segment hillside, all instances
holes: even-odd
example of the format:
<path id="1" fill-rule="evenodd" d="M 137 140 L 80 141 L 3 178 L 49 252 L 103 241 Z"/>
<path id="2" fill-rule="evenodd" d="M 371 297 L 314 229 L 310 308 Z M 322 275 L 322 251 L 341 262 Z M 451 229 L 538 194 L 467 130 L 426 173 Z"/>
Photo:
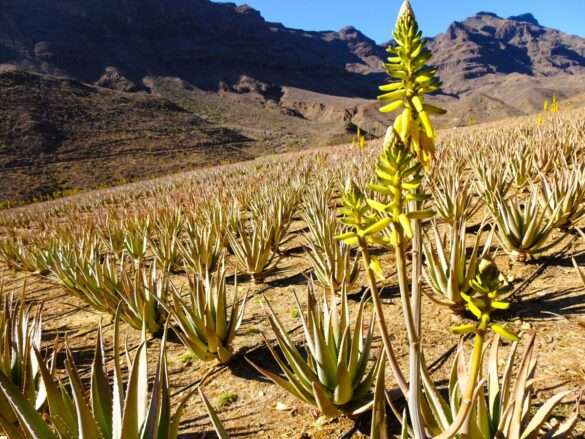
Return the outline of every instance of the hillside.
<path id="1" fill-rule="evenodd" d="M 371 276 L 357 249 L 340 244 L 334 237 L 346 227 L 340 222 L 340 184 L 348 179 L 365 185 L 373 175 L 382 141 L 375 140 L 362 152 L 343 147 L 297 152 L 190 172 L 0 212 L 0 283 L 7 298 L 26 296 L 27 306 L 42 310 L 42 352 L 49 356 L 66 338 L 74 362 L 83 372 L 82 387 L 89 390 L 94 343 L 103 330 L 106 370 L 112 376 L 116 354 L 112 313 L 129 308 L 162 326 L 172 310 L 166 349 L 169 387 L 173 408 L 197 386 L 206 394 L 231 438 L 369 439 L 370 411 L 354 416 L 325 417 L 309 390 L 307 400 L 276 384 L 291 381 L 288 368 L 295 358 L 316 358 L 310 345 L 316 334 L 323 340 L 334 340 L 328 325 L 308 314 L 308 291 L 313 290 L 316 298 L 331 297 L 331 305 L 322 309 L 353 325 L 336 333 L 362 341 L 372 329 L 373 343 L 364 342 L 366 363 L 359 377 L 369 372 L 383 351 L 379 325 L 372 320 L 383 314 L 400 370 L 408 372 L 409 346 L 400 294 L 399 255 L 390 245 L 371 244 L 370 248 L 383 271 L 377 282 L 383 311 L 375 314 L 370 303 Z M 449 397 L 449 381 L 457 367 L 468 375 L 473 340 L 452 332 L 453 326 L 477 321 L 471 312 L 455 312 L 445 305 L 451 287 L 432 282 L 432 272 L 454 279 L 462 265 L 469 280 L 479 271 L 472 261 L 477 254 L 493 259 L 505 278 L 506 309 L 494 309 L 491 319 L 521 337 L 518 345 L 502 341 L 494 362 L 495 333 L 488 328 L 489 349 L 483 357 L 484 370 L 499 371 L 501 384 L 509 373 L 516 388 L 529 387 L 532 401 L 519 407 L 533 417 L 549 396 L 566 395 L 538 437 L 543 438 L 576 413 L 574 438 L 585 437 L 585 410 L 576 403 L 585 384 L 583 331 L 585 327 L 585 287 L 572 263 L 585 268 L 585 242 L 574 228 L 551 226 L 544 205 L 563 206 L 559 220 L 575 214 L 575 226 L 583 229 L 583 161 L 571 168 L 568 162 L 585 154 L 585 109 L 579 109 L 544 118 L 538 127 L 532 116 L 442 131 L 440 148 L 430 174 L 428 207 L 436 211 L 435 221 L 423 221 L 425 250 L 421 326 L 425 361 L 442 396 Z M 188 331 L 176 312 L 179 299 L 195 323 L 203 300 L 207 310 L 224 309 L 233 325 L 236 291 L 238 298 L 248 297 L 241 324 L 225 345 L 233 355 L 227 365 L 197 355 L 212 349 L 208 334 L 217 334 L 219 325 L 207 324 L 206 331 Z M 529 240 L 526 249 L 535 255 L 529 261 L 519 257 L 505 238 L 517 232 L 500 227 L 502 210 L 490 209 L 488 199 L 504 199 L 520 213 L 533 208 L 544 221 L 533 227 L 542 238 Z M 180 425 L 181 438 L 212 438 L 212 427 L 199 397 L 190 395 Z M 133 360 L 143 339 L 141 322 L 123 312 L 119 342 Z M 148 336 L 148 376 L 152 382 L 162 336 L 153 330 Z M 454 226 L 460 222 L 468 227 L 461 229 L 461 264 L 433 263 L 453 254 Z M 543 199 L 545 181 L 563 189 L 567 181 L 576 183 L 566 194 Z M 397 406 L 405 401 L 395 389 L 395 375 L 386 367 L 386 388 Z M 338 344 L 330 343 L 334 366 L 347 363 Z M 307 361 L 313 386 L 327 381 L 316 373 L 318 361 Z M 63 361 L 56 361 L 56 373 L 68 391 Z M 153 295 L 167 307 L 139 308 Z M 333 297 L 346 288 L 350 295 L 346 307 Z M 482 170 L 505 184 L 487 190 L 488 179 Z M 212 267 L 199 265 L 211 254 L 221 262 Z M 481 397 L 489 405 L 487 380 L 481 380 Z M 520 372 L 523 362 L 535 371 L 532 379 Z M 278 350 L 277 337 L 290 336 L 290 343 Z M 396 437 L 400 432 L 398 418 L 389 418 Z M 334 248 L 343 257 L 326 259 L 330 248 Z M 298 348 L 299 354 L 283 356 L 289 346 Z M 532 357 L 523 356 L 530 345 L 537 347 Z M 275 375 L 263 376 L 250 362 Z M 306 314 L 311 330 L 303 331 Z M 513 404 L 500 404 L 498 414 Z M 252 240 L 257 244 L 236 252 Z M 213 306 L 209 297 L 222 297 Z M 278 326 L 268 318 L 277 315 Z M 196 287 L 203 278 L 208 286 Z M 126 383 L 131 372 L 121 374 Z M 523 228 L 523 237 L 534 233 Z M 43 419 L 52 420 L 43 408 Z M 365 308 L 363 320 L 356 316 Z M 542 158 L 552 160 L 542 167 Z"/>
<path id="2" fill-rule="evenodd" d="M 149 178 L 199 166 L 246 159 L 249 139 L 229 129 L 212 124 L 162 98 L 141 93 L 128 94 L 83 84 L 73 80 L 66 80 L 22 72 L 7 72 L 0 75 L 0 140 L 0 165 L 2 180 L 0 199 L 15 198 L 26 198 L 54 192 L 114 183 L 120 181 Z"/>
<path id="3" fill-rule="evenodd" d="M 0 199 L 23 199 L 56 191 L 91 187 L 123 180 L 138 179 L 226 161 L 235 161 L 267 154 L 348 142 L 358 126 L 371 137 L 381 136 L 392 117 L 377 112 L 377 86 L 386 80 L 380 66 L 385 56 L 384 48 L 350 25 L 338 31 L 308 32 L 265 21 L 259 12 L 247 6 L 201 0 L 129 0 L 122 2 L 111 0 L 2 0 L 0 11 L 0 96 L 2 100 L 0 131 L 0 173 L 5 182 Z M 446 32 L 429 40 L 444 88 L 433 100 L 450 111 L 436 122 L 439 127 L 449 127 L 528 114 L 541 109 L 543 101 L 557 95 L 561 100 L 585 93 L 585 39 L 541 26 L 531 14 L 506 19 L 484 11 L 464 21 L 453 23 Z"/>

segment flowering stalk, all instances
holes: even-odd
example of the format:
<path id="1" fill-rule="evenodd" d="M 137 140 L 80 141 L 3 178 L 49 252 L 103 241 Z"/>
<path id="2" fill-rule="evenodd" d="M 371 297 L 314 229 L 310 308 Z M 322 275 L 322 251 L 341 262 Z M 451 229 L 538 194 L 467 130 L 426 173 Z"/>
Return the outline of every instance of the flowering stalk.
<path id="1" fill-rule="evenodd" d="M 474 342 L 469 373 L 463 392 L 461 403 L 457 415 L 449 428 L 436 438 L 439 439 L 449 439 L 458 434 L 461 439 L 465 439 L 469 437 L 466 424 L 477 395 L 476 389 L 481 370 L 483 351 L 487 332 L 489 328 L 502 337 L 512 341 L 520 340 L 516 335 L 510 332 L 503 326 L 493 322 L 491 316 L 492 312 L 499 310 L 507 310 L 511 304 L 502 300 L 505 294 L 507 284 L 503 276 L 498 270 L 495 264 L 488 259 L 483 259 L 480 264 L 477 276 L 469 282 L 474 294 L 461 293 L 466 303 L 466 307 L 477 319 L 477 323 L 468 323 L 452 328 L 452 332 L 459 334 L 474 334 Z"/>
<path id="2" fill-rule="evenodd" d="M 393 127 L 389 128 L 385 141 L 383 157 L 380 161 L 399 154 L 404 157 L 404 169 L 392 169 L 383 176 L 378 172 L 379 184 L 371 188 L 380 195 L 388 197 L 390 202 L 379 212 L 384 213 L 392 210 L 395 239 L 394 243 L 401 295 L 409 341 L 409 384 L 408 405 L 415 439 L 425 437 L 420 410 L 421 382 L 420 378 L 421 362 L 420 330 L 421 324 L 421 299 L 422 245 L 421 220 L 433 215 L 429 212 L 421 211 L 422 203 L 428 197 L 420 188 L 424 169 L 428 169 L 435 149 L 435 135 L 429 114 L 445 114 L 444 110 L 424 102 L 424 96 L 439 90 L 440 82 L 434 69 L 426 65 L 432 54 L 427 48 L 409 1 L 405 0 L 399 13 L 394 33 L 395 44 L 388 49 L 390 56 L 384 68 L 394 81 L 379 88 L 386 92 L 378 99 L 388 102 L 380 111 L 391 112 L 402 108 L 402 112 L 396 117 Z M 406 281 L 405 258 L 405 237 L 412 241 L 412 285 L 410 291 Z"/>
<path id="3" fill-rule="evenodd" d="M 378 260 L 370 255 L 368 247 L 370 242 L 383 230 L 387 227 L 391 220 L 387 218 L 380 218 L 370 212 L 366 197 L 354 182 L 350 180 L 346 184 L 342 200 L 343 205 L 341 212 L 343 216 L 342 222 L 352 230 L 335 238 L 345 241 L 348 245 L 358 246 L 362 255 L 362 259 L 367 275 L 373 303 L 376 311 L 376 318 L 386 354 L 398 385 L 406 398 L 408 392 L 408 386 L 394 353 L 382 308 L 375 276 L 380 276 L 381 268 Z"/>

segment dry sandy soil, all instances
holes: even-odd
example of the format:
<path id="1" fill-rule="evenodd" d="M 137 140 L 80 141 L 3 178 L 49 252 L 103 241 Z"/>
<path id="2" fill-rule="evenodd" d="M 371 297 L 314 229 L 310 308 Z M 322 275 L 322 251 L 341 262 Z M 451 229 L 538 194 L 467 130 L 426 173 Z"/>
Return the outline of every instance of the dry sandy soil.
<path id="1" fill-rule="evenodd" d="M 208 376 L 204 389 L 233 438 L 331 438 L 366 437 L 368 426 L 367 415 L 354 421 L 347 419 L 325 420 L 317 418 L 311 408 L 298 402 L 281 389 L 260 376 L 244 359 L 246 355 L 265 368 L 279 371 L 263 342 L 263 336 L 274 340 L 261 303 L 268 299 L 285 325 L 299 342 L 302 338 L 293 295 L 294 290 L 304 303 L 307 280 L 310 266 L 302 248 L 303 224 L 297 220 L 293 225 L 293 238 L 275 272 L 259 285 L 244 277 L 239 280 L 240 289 L 250 295 L 244 322 L 236 339 L 237 356 L 228 367 L 192 361 L 180 343 L 173 336 L 167 345 L 173 393 L 178 396 L 199 383 L 202 377 Z M 497 259 L 498 266 L 515 277 L 512 309 L 504 317 L 517 332 L 538 334 L 539 364 L 537 375 L 541 398 L 562 387 L 576 390 L 585 385 L 585 291 L 575 272 L 570 259 L 573 254 L 581 266 L 585 265 L 585 241 L 572 235 L 564 242 L 563 251 L 534 263 L 511 265 L 508 258 L 502 254 Z M 111 346 L 111 317 L 96 313 L 47 279 L 22 273 L 14 273 L 3 267 L 6 292 L 26 290 L 27 301 L 43 305 L 43 339 L 47 347 L 53 344 L 54 337 L 68 338 L 78 363 L 88 369 L 92 359 L 97 323 L 104 324 L 107 345 Z M 436 381 L 447 378 L 458 338 L 449 334 L 447 328 L 456 322 L 452 314 L 425 298 L 423 310 L 424 348 Z M 406 340 L 395 278 L 391 272 L 393 265 L 392 256 L 381 253 L 387 277 L 383 294 L 385 312 L 399 357 L 404 365 L 406 359 Z M 198 398 L 192 397 L 181 427 L 185 438 L 214 437 L 211 426 Z M 123 329 L 132 350 L 139 341 L 139 333 L 129 328 Z M 562 416 L 574 409 L 568 400 L 557 415 Z M 158 339 L 151 341 L 150 359 L 154 362 Z M 585 421 L 582 417 L 578 438 L 585 434 Z M 351 301 L 352 310 L 358 307 L 359 293 Z M 186 281 L 183 276 L 176 276 L 173 280 L 179 285 Z M 355 293 L 364 289 L 366 279 L 362 279 Z M 394 382 L 389 374 L 386 382 Z"/>

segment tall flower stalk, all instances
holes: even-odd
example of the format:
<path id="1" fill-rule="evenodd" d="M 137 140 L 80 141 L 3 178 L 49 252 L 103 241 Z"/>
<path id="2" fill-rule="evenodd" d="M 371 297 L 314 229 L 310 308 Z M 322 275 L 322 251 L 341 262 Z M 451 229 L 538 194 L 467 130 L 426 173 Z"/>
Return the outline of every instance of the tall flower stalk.
<path id="1" fill-rule="evenodd" d="M 356 240 L 361 250 L 366 268 L 383 341 L 396 379 L 407 400 L 414 438 L 424 438 L 425 434 L 420 410 L 421 384 L 421 347 L 420 340 L 421 312 L 422 244 L 421 221 L 432 217 L 433 213 L 422 209 L 423 202 L 430 197 L 421 188 L 425 169 L 429 169 L 435 148 L 435 134 L 430 118 L 430 114 L 444 114 L 443 110 L 425 102 L 424 96 L 439 90 L 440 84 L 436 70 L 426 65 L 432 54 L 427 48 L 410 3 L 406 0 L 402 5 L 393 35 L 394 43 L 388 50 L 389 56 L 385 69 L 392 81 L 380 87 L 384 94 L 378 98 L 386 103 L 381 109 L 382 113 L 402 110 L 385 136 L 383 151 L 375 167 L 377 181 L 369 186 L 374 196 L 366 201 L 368 208 L 362 216 L 368 220 L 361 224 L 345 210 L 345 223 L 354 227 L 354 233 L 342 237 L 350 242 Z M 378 296 L 374 275 L 381 272 L 380 264 L 369 256 L 367 239 L 394 247 L 401 299 L 409 343 L 409 365 L 408 386 L 394 358 Z M 412 245 L 412 284 L 408 282 L 406 251 Z"/>

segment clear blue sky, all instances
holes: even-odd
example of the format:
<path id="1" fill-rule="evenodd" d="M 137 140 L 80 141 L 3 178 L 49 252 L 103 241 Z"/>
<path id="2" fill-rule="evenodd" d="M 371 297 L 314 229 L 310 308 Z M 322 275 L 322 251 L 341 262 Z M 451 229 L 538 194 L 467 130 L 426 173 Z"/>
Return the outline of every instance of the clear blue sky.
<path id="1" fill-rule="evenodd" d="M 402 0 L 230 0 L 238 4 L 246 3 L 260 11 L 265 19 L 282 23 L 286 26 L 308 30 L 337 30 L 346 25 L 353 25 L 367 35 L 379 42 L 390 40 L 392 26 Z M 559 29 L 565 32 L 585 37 L 585 0 L 430 0 L 410 0 L 425 35 L 432 36 L 444 31 L 451 22 L 456 20 L 460 21 L 480 11 L 489 11 L 504 17 L 530 12 L 537 18 L 542 25 Z"/>

